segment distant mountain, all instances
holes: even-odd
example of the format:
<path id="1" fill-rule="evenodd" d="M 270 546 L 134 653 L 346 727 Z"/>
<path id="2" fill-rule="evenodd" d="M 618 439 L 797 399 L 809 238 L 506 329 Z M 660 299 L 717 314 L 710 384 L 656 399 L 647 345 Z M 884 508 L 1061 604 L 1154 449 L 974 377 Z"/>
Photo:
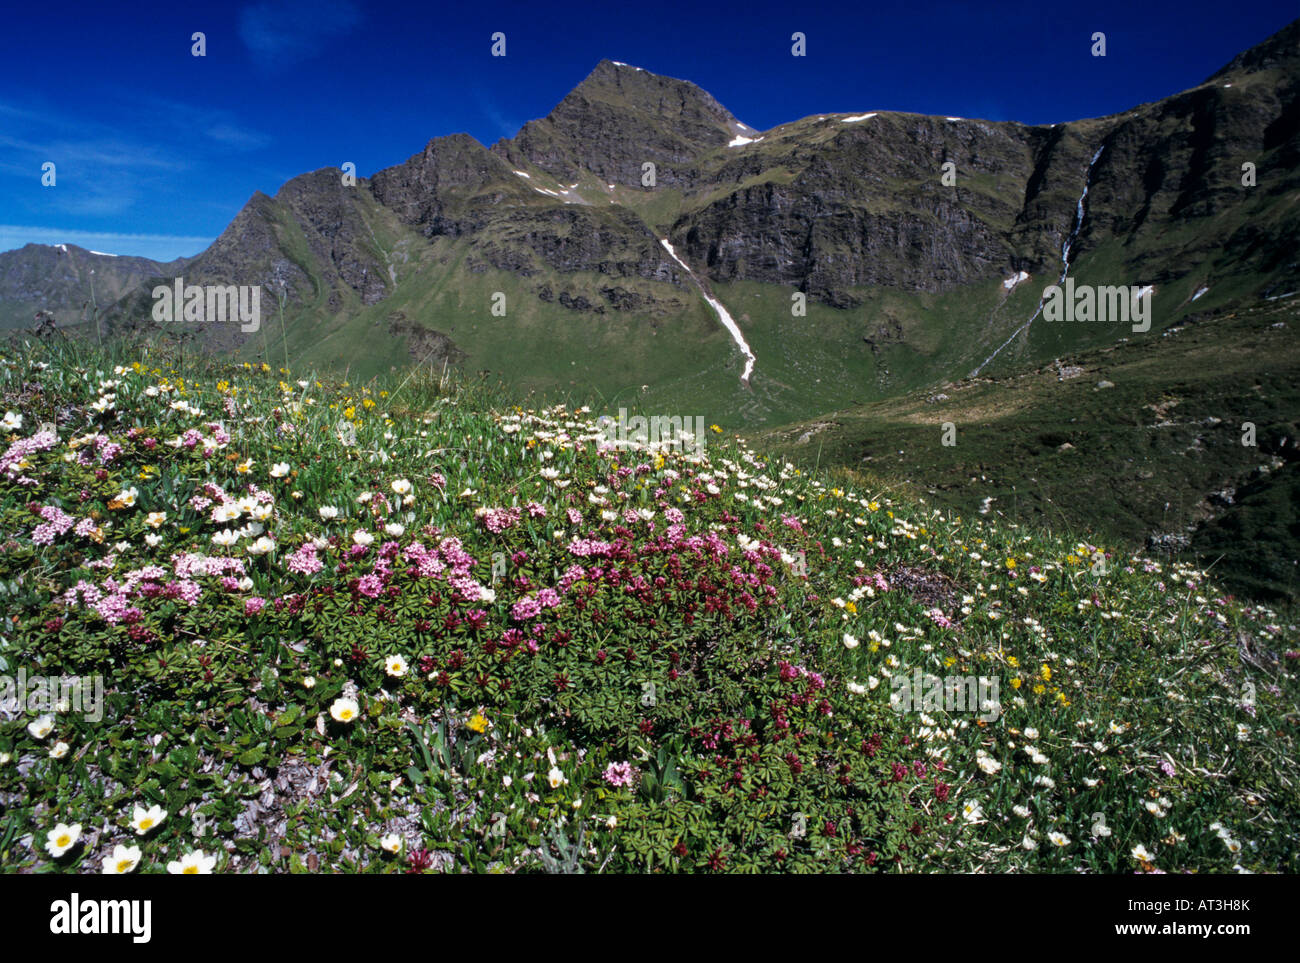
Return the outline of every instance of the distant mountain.
<path id="1" fill-rule="evenodd" d="M 0 253 L 0 329 L 31 326 L 36 311 L 50 311 L 60 324 L 69 325 L 89 321 L 93 307 L 107 308 L 152 277 L 183 269 L 186 259 L 165 263 L 141 257 L 117 256 L 90 251 L 72 244 L 27 244 L 23 248 Z"/>
<path id="2" fill-rule="evenodd" d="M 190 262 L 155 272 L 166 282 L 183 267 L 187 283 L 263 284 L 267 322 L 251 335 L 230 325 L 198 332 L 202 341 L 221 351 L 260 356 L 273 342 L 298 365 L 347 365 L 360 372 L 429 359 L 497 371 L 526 386 L 566 386 L 581 364 L 602 392 L 643 384 L 688 400 L 704 396 L 742 421 L 771 423 L 811 414 L 842 398 L 846 383 L 864 400 L 998 365 L 1030 363 L 1115 340 L 1113 328 L 1027 325 L 1043 288 L 1067 269 L 1082 282 L 1154 285 L 1152 337 L 1183 318 L 1300 288 L 1296 194 L 1300 187 L 1299 20 L 1192 89 L 1114 116 L 1044 126 L 909 114 L 872 108 L 855 115 L 815 115 L 765 131 L 750 129 L 695 84 L 604 60 L 550 114 L 488 149 L 462 133 L 436 138 L 410 160 L 348 186 L 339 170 L 325 169 L 294 178 L 272 198 L 258 192 L 214 244 Z M 743 354 L 703 295 L 729 310 L 757 357 L 752 382 L 738 385 Z M 117 325 L 147 323 L 150 279 L 112 311 Z M 807 317 L 790 314 L 796 293 L 809 301 Z M 1254 164 L 1255 186 L 1243 186 L 1243 164 Z M 956 175 L 955 187 L 942 182 L 946 163 Z"/>

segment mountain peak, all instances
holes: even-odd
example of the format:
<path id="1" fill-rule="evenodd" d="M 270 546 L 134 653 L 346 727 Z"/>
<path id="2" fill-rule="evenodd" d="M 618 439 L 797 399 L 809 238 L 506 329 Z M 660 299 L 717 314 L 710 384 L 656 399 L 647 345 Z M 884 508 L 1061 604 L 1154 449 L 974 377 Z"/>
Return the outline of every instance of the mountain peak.
<path id="1" fill-rule="evenodd" d="M 647 69 L 603 58 L 585 79 L 577 85 L 555 110 L 559 111 L 576 100 L 597 100 L 653 115 L 666 122 L 697 121 L 729 127 L 738 122 L 713 96 L 692 82 L 655 73 Z"/>
<path id="2" fill-rule="evenodd" d="M 1297 19 L 1263 41 L 1244 51 L 1208 79 L 1207 82 L 1217 80 L 1234 74 L 1251 73 L 1282 68 L 1294 68 L 1300 58 L 1300 19 Z"/>
<path id="3" fill-rule="evenodd" d="M 738 120 L 709 93 L 691 82 L 657 74 L 647 69 L 604 58 L 545 118 L 527 123 L 513 140 L 500 142 L 494 150 L 516 163 L 526 161 L 563 180 L 574 179 L 589 171 L 605 181 L 639 186 L 645 162 L 654 163 L 658 183 L 678 184 L 703 155 L 752 130 Z"/>

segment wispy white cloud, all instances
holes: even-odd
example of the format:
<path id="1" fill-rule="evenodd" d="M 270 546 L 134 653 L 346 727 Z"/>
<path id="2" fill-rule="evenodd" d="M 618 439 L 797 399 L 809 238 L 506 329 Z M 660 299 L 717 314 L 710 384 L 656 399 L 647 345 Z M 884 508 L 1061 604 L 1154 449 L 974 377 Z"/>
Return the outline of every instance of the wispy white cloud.
<path id="1" fill-rule="evenodd" d="M 351 0 L 266 0 L 246 7 L 240 14 L 239 35 L 255 60 L 263 66 L 282 67 L 306 60 L 320 53 L 331 40 L 345 33 L 361 21 L 361 13 Z"/>
<path id="2" fill-rule="evenodd" d="M 209 138 L 236 149 L 245 150 L 251 150 L 263 147 L 270 143 L 271 138 L 265 134 L 233 124 L 223 122 L 209 128 L 205 132 Z"/>

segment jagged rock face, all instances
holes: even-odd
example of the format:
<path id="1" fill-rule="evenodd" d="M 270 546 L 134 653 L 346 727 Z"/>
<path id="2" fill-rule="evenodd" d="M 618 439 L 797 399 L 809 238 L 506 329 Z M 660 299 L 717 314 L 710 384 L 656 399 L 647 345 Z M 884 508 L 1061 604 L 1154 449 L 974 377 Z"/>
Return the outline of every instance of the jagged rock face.
<path id="1" fill-rule="evenodd" d="M 526 189 L 515 182 L 511 170 L 502 159 L 490 152 L 467 135 L 458 134 L 431 140 L 423 151 L 402 164 L 379 172 L 370 180 L 370 190 L 377 201 L 394 211 L 403 222 L 422 230 L 426 237 L 460 234 L 480 228 L 496 206 L 513 202 L 519 204 L 529 200 Z"/>
<path id="2" fill-rule="evenodd" d="M 526 276 L 533 274 L 538 261 L 561 273 L 589 271 L 618 278 L 635 277 L 680 284 L 680 269 L 635 214 L 627 210 L 599 211 L 579 206 L 548 207 L 505 215 L 492 225 L 494 229 L 474 244 L 485 263 Z"/>
<path id="3" fill-rule="evenodd" d="M 754 280 L 794 286 L 828 302 L 849 286 L 884 285 L 931 292 L 986 278 L 1010 266 L 1017 252 L 1011 240 L 991 225 L 1011 222 L 1020 212 L 997 195 L 991 197 L 940 186 L 941 164 L 952 159 L 961 171 L 968 160 L 953 144 L 912 142 L 918 168 L 934 171 L 932 180 L 899 186 L 901 159 L 891 155 L 892 140 L 868 137 L 858 131 L 838 137 L 834 149 L 813 159 L 789 185 L 769 182 L 735 191 L 679 219 L 672 229 L 674 237 L 682 237 L 688 263 L 703 263 L 714 280 Z M 998 174 L 1010 178 L 1029 171 L 1025 150 L 1014 151 Z"/>
<path id="4" fill-rule="evenodd" d="M 1248 92 L 1213 82 L 1122 117 L 1108 134 L 1106 151 L 1100 161 L 1082 241 L 1091 245 L 1116 236 L 1149 256 L 1154 251 L 1168 255 L 1164 270 L 1149 277 L 1157 281 L 1218 251 L 1237 252 L 1252 269 L 1266 274 L 1277 267 L 1300 238 L 1299 218 L 1254 218 L 1248 208 L 1268 198 L 1293 194 L 1300 186 L 1300 102 L 1293 72 L 1290 83 L 1277 86 L 1253 85 Z M 1257 187 L 1242 184 L 1242 163 L 1256 164 Z M 1175 230 L 1179 232 L 1177 248 L 1161 239 Z"/>
<path id="5" fill-rule="evenodd" d="M 338 170 L 324 169 L 290 180 L 275 196 L 301 226 L 308 246 L 317 261 L 332 267 L 327 277 L 330 287 L 329 302 L 333 307 L 339 304 L 338 284 L 346 285 L 359 294 L 362 304 L 373 304 L 383 299 L 388 292 L 389 279 L 384 267 L 372 252 L 373 234 L 356 206 L 355 192 L 365 187 L 345 185 Z"/>

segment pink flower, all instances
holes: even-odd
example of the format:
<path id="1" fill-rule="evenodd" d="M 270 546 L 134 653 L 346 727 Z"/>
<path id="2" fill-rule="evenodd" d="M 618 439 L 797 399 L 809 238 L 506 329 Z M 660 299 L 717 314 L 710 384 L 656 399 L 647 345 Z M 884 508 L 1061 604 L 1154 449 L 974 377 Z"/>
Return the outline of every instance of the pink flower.
<path id="1" fill-rule="evenodd" d="M 630 763 L 626 762 L 610 763 L 603 773 L 603 777 L 611 786 L 618 787 L 630 786 L 633 780 L 633 771 Z"/>
<path id="2" fill-rule="evenodd" d="M 286 564 L 289 571 L 299 574 L 309 575 L 317 573 L 323 569 L 323 564 L 317 556 L 317 551 L 314 543 L 307 543 L 287 558 Z"/>
<path id="3" fill-rule="evenodd" d="M 244 609 L 244 614 L 250 616 L 260 614 L 265 605 L 265 600 L 260 597 L 255 597 L 245 600 Z"/>
<path id="4" fill-rule="evenodd" d="M 518 621 L 525 621 L 535 618 L 541 613 L 542 607 L 539 601 L 534 598 L 526 598 L 518 601 L 512 606 L 511 614 L 514 619 Z"/>

